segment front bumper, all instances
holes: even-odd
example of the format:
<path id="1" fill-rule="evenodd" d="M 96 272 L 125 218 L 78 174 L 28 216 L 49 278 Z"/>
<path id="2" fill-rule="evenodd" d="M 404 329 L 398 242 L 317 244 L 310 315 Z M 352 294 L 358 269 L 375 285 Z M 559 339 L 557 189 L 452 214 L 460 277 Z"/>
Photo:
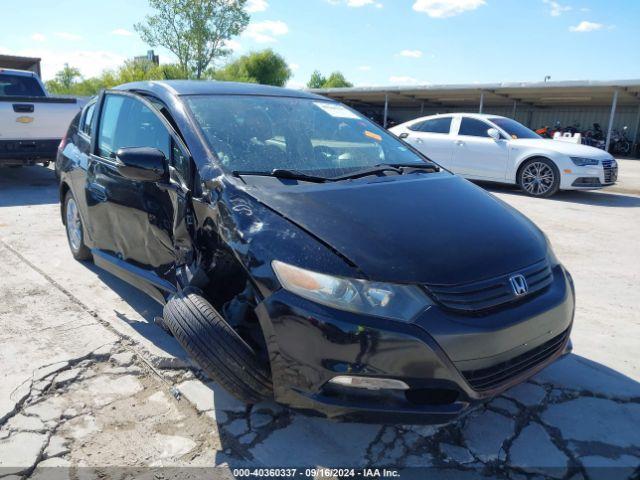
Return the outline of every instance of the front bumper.
<path id="1" fill-rule="evenodd" d="M 599 165 L 579 167 L 575 166 L 564 170 L 561 176 L 561 184 L 559 188 L 569 190 L 587 190 L 598 189 L 615 184 L 618 176 L 618 163 L 614 160 L 601 161 Z"/>
<path id="2" fill-rule="evenodd" d="M 256 310 L 265 334 L 271 362 L 275 400 L 296 409 L 317 412 L 328 417 L 360 421 L 420 423 L 442 423 L 453 419 L 474 403 L 482 402 L 527 379 L 571 349 L 570 334 L 574 311 L 574 293 L 570 275 L 560 266 L 556 266 L 552 285 L 523 301 L 498 308 L 482 316 L 472 316 L 453 312 L 438 306 L 431 307 L 410 324 L 338 311 L 307 301 L 281 289 L 261 303 Z M 402 380 L 411 388 L 407 391 L 378 390 L 373 391 L 327 384 L 336 375 L 358 375 Z M 476 375 L 492 377 L 496 381 L 473 388 Z"/>

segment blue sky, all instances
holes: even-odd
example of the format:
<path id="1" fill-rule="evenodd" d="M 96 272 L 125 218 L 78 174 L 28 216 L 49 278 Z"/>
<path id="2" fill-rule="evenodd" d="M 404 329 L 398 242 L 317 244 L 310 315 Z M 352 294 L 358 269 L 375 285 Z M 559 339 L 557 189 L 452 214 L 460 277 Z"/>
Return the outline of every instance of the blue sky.
<path id="1" fill-rule="evenodd" d="M 231 42 L 235 56 L 251 51 L 271 47 L 286 58 L 294 72 L 290 85 L 296 87 L 304 85 L 315 68 L 327 74 L 339 69 L 357 86 L 408 84 L 472 83 L 512 81 L 540 81 L 548 74 L 555 80 L 640 78 L 640 0 L 393 0 L 248 0 L 252 21 L 247 31 Z M 66 62 L 81 69 L 85 76 L 95 75 L 105 68 L 114 68 L 127 58 L 144 53 L 148 48 L 134 32 L 133 25 L 149 12 L 146 0 L 31 0 L 24 2 L 11 2 L 14 8 L 3 7 L 0 19 L 0 53 L 42 56 L 43 75 L 47 80 Z M 162 62 L 173 61 L 171 54 L 159 47 Z"/>

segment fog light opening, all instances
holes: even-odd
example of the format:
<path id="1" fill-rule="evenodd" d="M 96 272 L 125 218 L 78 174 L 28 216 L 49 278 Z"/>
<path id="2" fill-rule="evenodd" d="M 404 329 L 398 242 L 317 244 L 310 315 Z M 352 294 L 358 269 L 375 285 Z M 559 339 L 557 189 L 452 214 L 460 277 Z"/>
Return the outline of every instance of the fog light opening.
<path id="1" fill-rule="evenodd" d="M 366 377 L 342 375 L 333 378 L 327 382 L 331 384 L 363 389 L 372 390 L 380 390 L 384 389 L 391 390 L 408 390 L 409 386 L 404 382 L 400 380 L 384 378 Z"/>
<path id="2" fill-rule="evenodd" d="M 459 398 L 459 392 L 455 390 L 449 389 L 423 388 L 419 389 L 412 389 L 405 392 L 406 399 L 411 403 L 417 405 L 446 405 L 454 403 Z"/>

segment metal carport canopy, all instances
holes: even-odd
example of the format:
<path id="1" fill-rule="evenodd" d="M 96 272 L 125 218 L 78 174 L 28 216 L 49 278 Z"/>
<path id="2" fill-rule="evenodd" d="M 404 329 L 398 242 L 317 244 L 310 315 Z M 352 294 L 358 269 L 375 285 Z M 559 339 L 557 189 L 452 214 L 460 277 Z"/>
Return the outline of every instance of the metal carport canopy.
<path id="1" fill-rule="evenodd" d="M 478 107 L 482 96 L 484 106 L 511 106 L 514 101 L 540 108 L 556 106 L 610 106 L 615 91 L 619 91 L 618 105 L 640 105 L 640 79 L 635 80 L 601 81 L 582 81 L 497 83 L 491 84 L 429 85 L 314 89 L 310 91 L 341 101 L 368 104 L 374 106 L 384 106 L 386 96 L 393 106 L 420 106 L 423 102 L 430 106 L 465 107 Z"/>
<path id="2" fill-rule="evenodd" d="M 512 107 L 514 112 L 519 105 L 542 109 L 556 107 L 594 107 L 611 106 L 611 111 L 608 124 L 606 146 L 608 150 L 616 109 L 622 106 L 639 105 L 638 117 L 634 139 L 638 138 L 638 124 L 640 124 L 640 79 L 633 80 L 534 82 L 493 83 L 489 84 L 430 85 L 312 89 L 311 91 L 343 102 L 384 108 L 383 127 L 387 127 L 388 107 L 412 107 L 467 108 L 471 111 L 482 112 L 485 107 Z"/>

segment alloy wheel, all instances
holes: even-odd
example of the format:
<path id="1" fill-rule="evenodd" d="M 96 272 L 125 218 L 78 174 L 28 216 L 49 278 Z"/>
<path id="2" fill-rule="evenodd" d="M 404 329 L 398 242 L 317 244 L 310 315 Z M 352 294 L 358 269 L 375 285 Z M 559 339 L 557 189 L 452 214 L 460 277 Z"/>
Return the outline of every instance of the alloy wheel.
<path id="1" fill-rule="evenodd" d="M 82 245 L 82 225 L 76 203 L 74 199 L 70 198 L 67 203 L 66 212 L 66 227 L 69 240 L 71 246 L 74 251 L 78 251 Z"/>
<path id="2" fill-rule="evenodd" d="M 544 162 L 533 162 L 525 167 L 522 173 L 522 186 L 525 191 L 532 195 L 539 196 L 544 195 L 552 189 L 555 179 L 555 175 L 552 168 Z"/>

